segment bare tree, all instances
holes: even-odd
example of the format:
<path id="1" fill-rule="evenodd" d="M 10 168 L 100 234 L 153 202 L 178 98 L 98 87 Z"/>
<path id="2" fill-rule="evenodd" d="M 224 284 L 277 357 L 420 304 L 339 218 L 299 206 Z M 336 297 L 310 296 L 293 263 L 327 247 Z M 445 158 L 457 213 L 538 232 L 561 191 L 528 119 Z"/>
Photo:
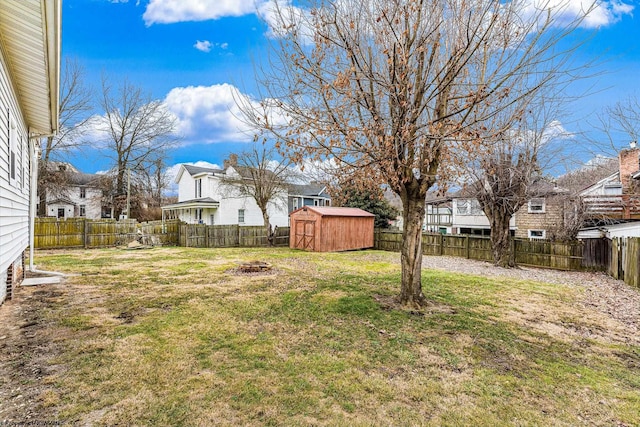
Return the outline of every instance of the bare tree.
<path id="1" fill-rule="evenodd" d="M 459 172 L 469 184 L 468 189 L 477 199 L 490 224 L 493 259 L 496 265 L 507 267 L 516 265 L 511 252 L 509 223 L 514 214 L 533 197 L 544 197 L 549 189 L 549 182 L 543 178 L 543 172 L 558 164 L 568 153 L 564 152 L 566 144 L 558 144 L 569 136 L 555 118 L 559 117 L 558 101 L 554 99 L 548 106 L 543 102 L 531 103 L 528 109 L 520 115 L 520 120 L 513 122 L 511 127 L 497 134 L 489 130 L 490 136 L 483 137 L 485 144 L 473 144 L 473 140 L 460 142 L 461 148 L 456 154 L 460 157 L 457 162 Z M 485 130 L 479 128 L 476 132 L 480 133 Z M 544 96 L 540 96 L 538 101 L 544 100 Z M 506 109 L 507 115 L 512 113 Z"/>
<path id="2" fill-rule="evenodd" d="M 625 99 L 617 102 L 612 106 L 606 107 L 602 116 L 601 123 L 609 123 L 605 129 L 610 137 L 616 136 L 624 141 L 623 145 L 626 146 L 631 140 L 637 143 L 640 136 L 640 100 L 637 95 L 632 94 Z"/>
<path id="3" fill-rule="evenodd" d="M 275 0 L 270 17 L 278 37 L 270 67 L 263 69 L 258 77 L 263 92 L 260 104 L 239 100 L 248 122 L 269 136 L 284 140 L 294 159 L 335 157 L 338 162 L 368 171 L 368 179 L 387 184 L 402 200 L 404 225 L 401 253 L 402 279 L 400 303 L 419 307 L 427 303 L 421 284 L 422 247 L 421 236 L 427 190 L 437 181 L 441 165 L 450 161 L 456 141 L 465 140 L 479 146 L 487 139 L 493 141 L 520 119 L 526 105 L 540 91 L 567 75 L 559 74 L 567 57 L 558 45 L 578 23 L 556 25 L 556 18 L 561 11 L 547 3 L 538 8 L 527 8 L 530 2 L 489 0 L 469 2 L 456 0 L 308 0 L 295 7 L 284 1 Z"/>
<path id="4" fill-rule="evenodd" d="M 93 107 L 93 93 L 85 83 L 84 79 L 85 71 L 76 59 L 67 58 L 64 63 L 61 80 L 59 114 L 59 128 L 58 133 L 47 137 L 41 148 L 41 157 L 38 167 L 38 190 L 40 201 L 38 215 L 46 215 L 46 203 L 48 197 L 64 196 L 68 186 L 68 173 L 50 162 L 64 160 L 64 156 L 68 151 L 81 147 L 83 143 L 82 138 Z"/>
<path id="5" fill-rule="evenodd" d="M 254 144 L 250 149 L 237 154 L 232 154 L 225 162 L 226 173 L 221 181 L 221 189 L 230 197 L 249 197 L 253 199 L 261 210 L 264 224 L 270 245 L 273 243 L 273 232 L 270 223 L 269 209 L 270 205 L 286 211 L 288 204 L 288 187 L 298 176 L 297 172 L 292 168 L 292 162 L 286 158 L 276 160 L 278 152 L 275 146 L 268 146 L 264 144 Z M 229 167 L 233 168 L 236 173 L 230 173 Z"/>
<path id="6" fill-rule="evenodd" d="M 116 217 L 123 211 L 126 202 L 127 188 L 126 170 L 131 170 L 134 174 L 147 174 L 150 167 L 165 158 L 166 150 L 174 145 L 177 141 L 175 134 L 177 119 L 169 112 L 161 101 L 151 99 L 149 95 L 144 94 L 140 88 L 134 86 L 126 81 L 116 88 L 112 87 L 104 76 L 102 82 L 102 95 L 100 103 L 105 115 L 97 119 L 96 127 L 104 136 L 105 147 L 114 163 L 114 182 L 112 198 Z"/>

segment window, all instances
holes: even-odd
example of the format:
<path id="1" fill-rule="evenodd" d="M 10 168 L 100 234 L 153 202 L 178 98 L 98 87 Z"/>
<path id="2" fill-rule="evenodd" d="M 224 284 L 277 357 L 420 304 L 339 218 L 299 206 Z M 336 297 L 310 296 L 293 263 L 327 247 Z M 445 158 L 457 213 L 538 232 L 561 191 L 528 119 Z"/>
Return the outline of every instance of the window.
<path id="1" fill-rule="evenodd" d="M 86 198 L 86 188 L 84 187 L 80 187 L 80 196 L 78 196 L 82 199 Z"/>
<path id="2" fill-rule="evenodd" d="M 299 207 L 299 202 L 298 198 L 293 198 L 293 205 L 292 203 L 293 210 L 297 210 Z"/>
<path id="3" fill-rule="evenodd" d="M 86 215 L 86 205 L 80 205 L 79 208 L 79 216 L 81 217 L 85 217 Z"/>
<path id="4" fill-rule="evenodd" d="M 199 198 L 202 197 L 202 179 L 196 179 L 195 182 L 195 198 Z"/>
<path id="5" fill-rule="evenodd" d="M 243 209 L 239 209 L 238 212 L 238 222 L 239 224 L 243 224 L 245 221 L 245 210 Z"/>
<path id="6" fill-rule="evenodd" d="M 482 209 L 481 209 L 478 201 L 474 199 L 461 199 L 457 201 L 457 215 L 482 215 Z"/>
<path id="7" fill-rule="evenodd" d="M 621 195 L 622 193 L 622 185 L 620 184 L 606 184 L 603 189 L 604 191 L 604 195 Z"/>
<path id="8" fill-rule="evenodd" d="M 211 214 L 210 217 L 210 225 L 214 225 L 215 224 L 214 219 L 214 214 Z"/>
<path id="9" fill-rule="evenodd" d="M 457 213 L 461 215 L 466 215 L 468 211 L 469 207 L 469 201 L 467 200 L 458 200 L 457 203 Z"/>
<path id="10" fill-rule="evenodd" d="M 544 213 L 545 211 L 545 199 L 543 198 L 534 198 L 536 199 L 531 199 L 528 203 L 528 212 L 531 213 Z"/>
<path id="11" fill-rule="evenodd" d="M 484 213 L 483 212 L 478 201 L 475 199 L 474 199 L 470 201 L 470 214 L 473 215 L 481 215 Z"/>
<path id="12" fill-rule="evenodd" d="M 314 199 L 314 206 L 319 206 L 320 204 L 320 203 L 319 199 Z"/>
<path id="13" fill-rule="evenodd" d="M 528 230 L 528 237 L 531 239 L 544 239 L 546 236 L 546 230 Z"/>
<path id="14" fill-rule="evenodd" d="M 197 223 L 202 223 L 202 213 L 203 209 L 202 208 L 199 208 L 195 209 L 195 218 Z"/>

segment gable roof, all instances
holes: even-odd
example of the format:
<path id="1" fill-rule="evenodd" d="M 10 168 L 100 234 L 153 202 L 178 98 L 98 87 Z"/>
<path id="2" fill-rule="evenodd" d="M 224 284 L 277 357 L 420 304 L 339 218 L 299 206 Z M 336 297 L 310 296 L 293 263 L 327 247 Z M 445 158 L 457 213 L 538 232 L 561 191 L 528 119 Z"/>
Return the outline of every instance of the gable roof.
<path id="1" fill-rule="evenodd" d="M 289 194 L 292 196 L 301 196 L 318 197 L 322 197 L 329 198 L 328 195 L 322 196 L 320 195 L 326 191 L 326 186 L 318 183 L 313 183 L 309 184 L 294 184 L 290 185 L 290 189 Z"/>
<path id="2" fill-rule="evenodd" d="M 183 164 L 182 166 L 186 169 L 189 174 L 193 176 L 205 173 L 209 174 L 220 173 L 225 172 L 221 169 L 212 168 L 206 167 L 202 167 L 193 165 Z"/>
<path id="3" fill-rule="evenodd" d="M 585 195 L 585 193 L 598 188 L 608 183 L 612 183 L 621 184 L 619 171 L 617 171 L 604 178 L 600 180 L 595 183 L 584 188 L 579 192 L 579 195 Z"/>
<path id="4" fill-rule="evenodd" d="M 69 176 L 69 182 L 72 184 L 83 186 L 97 185 L 101 175 L 97 174 L 90 174 L 79 172 L 72 172 Z"/>
<path id="5" fill-rule="evenodd" d="M 198 166 L 186 164 L 181 164 L 177 174 L 174 180 L 175 183 L 179 183 L 180 179 L 185 171 L 190 174 L 188 175 L 194 176 L 202 174 L 208 174 L 212 175 L 218 173 L 224 173 L 224 170 L 220 169 L 205 167 Z"/>

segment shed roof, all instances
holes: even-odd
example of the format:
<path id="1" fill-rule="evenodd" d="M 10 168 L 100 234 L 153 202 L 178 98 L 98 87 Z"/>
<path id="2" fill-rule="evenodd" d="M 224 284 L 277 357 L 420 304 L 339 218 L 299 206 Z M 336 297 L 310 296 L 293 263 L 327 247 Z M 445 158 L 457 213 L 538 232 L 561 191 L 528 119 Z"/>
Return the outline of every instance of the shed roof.
<path id="1" fill-rule="evenodd" d="M 374 217 L 375 215 L 363 210 L 358 208 L 342 207 L 316 207 L 306 206 L 292 212 L 290 215 L 302 210 L 309 210 L 318 214 L 322 216 L 330 216 L 353 217 Z"/>

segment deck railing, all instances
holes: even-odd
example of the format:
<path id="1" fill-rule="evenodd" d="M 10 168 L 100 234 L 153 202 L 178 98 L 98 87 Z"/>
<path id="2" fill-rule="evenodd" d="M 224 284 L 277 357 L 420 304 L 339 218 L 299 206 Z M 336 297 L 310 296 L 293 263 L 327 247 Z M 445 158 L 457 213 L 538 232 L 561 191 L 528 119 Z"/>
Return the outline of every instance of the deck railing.
<path id="1" fill-rule="evenodd" d="M 640 219 L 640 195 L 630 195 L 608 195 L 586 196 L 582 197 L 587 215 L 594 216 L 599 216 L 616 219 Z"/>

